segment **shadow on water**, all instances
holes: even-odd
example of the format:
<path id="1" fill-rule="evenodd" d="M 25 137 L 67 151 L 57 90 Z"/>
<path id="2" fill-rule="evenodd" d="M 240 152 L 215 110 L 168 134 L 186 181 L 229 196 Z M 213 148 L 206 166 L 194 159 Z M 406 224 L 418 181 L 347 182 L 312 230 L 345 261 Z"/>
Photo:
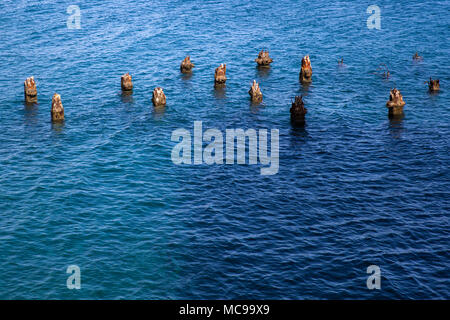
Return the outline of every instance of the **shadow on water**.
<path id="1" fill-rule="evenodd" d="M 121 100 L 121 102 L 126 104 L 130 104 L 134 103 L 133 94 L 132 96 L 133 92 L 131 91 L 122 91 L 121 96 L 120 94 Z"/>
<path id="2" fill-rule="evenodd" d="M 258 66 L 260 65 L 256 66 L 256 77 L 262 78 L 266 78 L 270 75 L 272 70 L 270 66 Z"/>
<path id="3" fill-rule="evenodd" d="M 389 128 L 390 134 L 393 138 L 397 139 L 401 139 L 401 135 L 404 130 L 404 128 L 403 121 L 405 117 L 403 113 L 402 115 L 393 116 L 389 117 Z"/>
<path id="4" fill-rule="evenodd" d="M 337 68 L 338 72 L 347 72 L 348 70 L 348 68 L 346 64 L 342 64 L 338 63 Z"/>
<path id="5" fill-rule="evenodd" d="M 305 129 L 307 125 L 306 122 L 306 120 L 302 122 L 303 121 L 295 121 L 291 120 L 290 122 L 291 126 L 291 133 L 302 133 L 307 130 Z"/>
<path id="6" fill-rule="evenodd" d="M 216 85 L 214 88 L 214 97 L 219 100 L 226 99 L 226 85 Z"/>
<path id="7" fill-rule="evenodd" d="M 65 121 L 63 120 L 61 121 L 52 121 L 51 124 L 52 131 L 58 134 L 59 134 L 63 133 L 65 125 Z"/>
<path id="8" fill-rule="evenodd" d="M 249 99 L 250 100 L 249 103 L 250 112 L 253 114 L 259 114 L 259 113 L 265 106 L 262 101 L 261 103 L 256 103 Z"/>
<path id="9" fill-rule="evenodd" d="M 184 88 L 185 89 L 191 91 L 193 87 L 192 74 L 193 76 L 192 72 L 188 72 L 190 73 L 180 73 L 181 84 Z"/>
<path id="10" fill-rule="evenodd" d="M 296 137 L 307 137 L 308 135 L 306 128 L 307 127 L 306 122 L 302 124 L 295 124 L 291 122 L 291 127 L 290 132 L 289 130 L 291 136 Z"/>
<path id="11" fill-rule="evenodd" d="M 152 116 L 154 120 L 162 120 L 165 114 L 167 106 L 157 106 L 159 107 L 154 106 L 152 110 Z"/>
<path id="12" fill-rule="evenodd" d="M 299 91 L 299 95 L 302 95 L 304 97 L 308 96 L 308 95 L 310 91 L 311 83 L 300 83 L 300 87 L 298 93 Z"/>
<path id="13" fill-rule="evenodd" d="M 306 128 L 306 123 L 302 125 L 295 125 L 291 123 L 291 128 L 289 131 L 290 141 L 290 145 L 294 148 L 298 148 L 302 146 L 308 139 L 310 137 L 308 132 Z"/>
<path id="14" fill-rule="evenodd" d="M 30 103 L 24 102 L 24 108 L 25 116 L 25 120 L 27 124 L 35 123 L 37 119 L 38 113 L 38 104 L 34 103 Z"/>
<path id="15" fill-rule="evenodd" d="M 432 100 L 436 99 L 438 95 L 439 95 L 441 91 L 440 90 L 438 91 L 432 91 L 428 90 L 428 94 Z"/>
<path id="16" fill-rule="evenodd" d="M 189 72 L 187 73 L 180 73 L 180 77 L 183 81 L 187 81 L 191 80 L 192 76 L 193 76 L 193 72 Z"/>

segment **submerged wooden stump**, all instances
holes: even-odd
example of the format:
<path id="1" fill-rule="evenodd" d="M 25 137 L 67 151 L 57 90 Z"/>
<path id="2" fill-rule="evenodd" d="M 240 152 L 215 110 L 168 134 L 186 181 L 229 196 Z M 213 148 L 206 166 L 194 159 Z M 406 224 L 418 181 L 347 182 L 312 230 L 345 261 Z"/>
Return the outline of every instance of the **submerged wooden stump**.
<path id="1" fill-rule="evenodd" d="M 24 81 L 24 90 L 25 102 L 30 104 L 33 103 L 37 103 L 37 91 L 36 84 L 34 80 L 34 77 L 33 76 L 28 78 Z"/>
<path id="2" fill-rule="evenodd" d="M 163 91 L 163 88 L 159 87 L 158 87 L 153 90 L 153 92 L 152 101 L 154 106 L 157 107 L 161 107 L 166 105 L 166 97 Z"/>
<path id="3" fill-rule="evenodd" d="M 273 60 L 269 55 L 269 51 L 265 51 L 261 50 L 259 53 L 258 57 L 255 60 L 256 63 L 257 61 L 258 66 L 265 67 L 269 67 Z"/>
<path id="4" fill-rule="evenodd" d="M 188 73 L 192 72 L 193 67 L 195 67 L 195 65 L 191 62 L 190 57 L 191 56 L 187 56 L 181 63 L 180 67 L 180 71 L 183 73 Z"/>
<path id="5" fill-rule="evenodd" d="M 62 104 L 60 95 L 56 93 L 55 93 L 52 98 L 51 117 L 52 121 L 56 122 L 59 121 L 63 121 L 64 119 L 64 109 Z"/>
<path id="6" fill-rule="evenodd" d="M 253 103 L 261 103 L 263 99 L 263 95 L 260 88 L 258 83 L 254 79 L 253 84 L 248 93 L 249 93 L 250 96 Z"/>
<path id="7" fill-rule="evenodd" d="M 305 124 L 305 116 L 307 113 L 307 108 L 304 107 L 304 103 L 302 99 L 302 96 L 296 96 L 294 101 L 290 109 L 290 115 L 291 123 L 295 126 L 304 126 Z"/>
<path id="8" fill-rule="evenodd" d="M 400 91 L 395 88 L 390 91 L 390 97 L 388 102 L 386 104 L 387 109 L 388 107 L 389 113 L 389 117 L 398 116 L 404 115 L 403 114 L 403 108 L 405 105 L 405 103 L 401 94 Z"/>
<path id="9" fill-rule="evenodd" d="M 418 60 L 423 60 L 423 58 L 421 55 L 420 57 L 417 51 L 413 56 L 413 60 L 420 61 Z"/>
<path id="10" fill-rule="evenodd" d="M 427 82 L 429 87 L 429 91 L 432 92 L 436 92 L 440 90 L 440 86 L 439 79 L 434 80 L 433 81 L 431 77 L 430 76 L 430 80 L 431 81 Z"/>
<path id="11" fill-rule="evenodd" d="M 123 91 L 128 92 L 132 91 L 133 89 L 132 77 L 129 73 L 125 73 L 127 74 L 122 75 L 121 80 L 121 87 Z"/>
<path id="12" fill-rule="evenodd" d="M 301 69 L 299 77 L 300 82 L 303 84 L 308 84 L 312 82 L 312 73 L 311 62 L 308 54 L 307 56 L 303 57 L 301 65 Z"/>
<path id="13" fill-rule="evenodd" d="M 225 85 L 226 79 L 227 81 L 226 74 L 226 64 L 222 64 L 217 68 L 215 70 L 215 87 L 219 87 Z"/>

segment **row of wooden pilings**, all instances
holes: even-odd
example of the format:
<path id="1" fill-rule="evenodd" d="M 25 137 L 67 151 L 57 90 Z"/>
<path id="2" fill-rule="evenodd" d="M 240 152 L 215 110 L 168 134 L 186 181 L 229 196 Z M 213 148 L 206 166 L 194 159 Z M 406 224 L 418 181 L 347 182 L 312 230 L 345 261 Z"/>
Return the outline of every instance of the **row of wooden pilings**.
<path id="1" fill-rule="evenodd" d="M 399 90 L 395 88 L 390 91 L 390 96 L 386 105 L 390 117 L 402 115 L 405 104 L 403 97 Z M 307 112 L 301 96 L 296 96 L 290 108 L 291 122 L 295 125 L 304 125 Z M 37 103 L 37 90 L 36 83 L 33 77 L 28 77 L 24 83 L 24 87 L 25 103 L 30 104 Z M 64 121 L 64 109 L 62 104 L 60 95 L 56 93 L 52 96 L 51 117 L 52 121 Z M 299 80 L 303 84 L 308 84 L 312 82 L 312 73 L 311 62 L 308 55 L 302 58 Z M 222 64 L 215 69 L 214 80 L 214 88 L 224 87 L 227 80 L 226 73 L 226 64 Z M 162 87 L 158 87 L 153 90 L 152 100 L 154 107 L 164 107 L 166 104 L 166 97 Z M 269 51 L 261 50 L 255 61 L 259 67 L 265 68 L 269 68 L 273 60 L 269 55 Z M 262 102 L 263 96 L 259 84 L 254 80 L 249 92 L 252 102 L 256 104 Z M 133 90 L 132 77 L 128 72 L 121 77 L 121 88 L 124 93 L 131 94 Z M 181 62 L 180 69 L 181 73 L 192 73 L 194 65 L 191 61 L 189 55 Z M 439 80 L 434 80 L 430 78 L 428 85 L 430 91 L 434 92 L 440 90 Z M 413 56 L 413 60 L 423 60 L 417 53 Z M 388 78 L 390 74 L 388 70 L 383 75 Z M 343 65 L 343 59 L 341 59 L 338 64 Z"/>

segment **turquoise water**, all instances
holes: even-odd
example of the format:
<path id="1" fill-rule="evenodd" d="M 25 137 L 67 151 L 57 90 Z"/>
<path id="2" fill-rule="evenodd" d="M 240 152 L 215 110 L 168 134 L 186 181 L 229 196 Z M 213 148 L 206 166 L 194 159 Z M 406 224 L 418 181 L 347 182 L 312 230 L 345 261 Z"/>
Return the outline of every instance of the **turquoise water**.
<path id="1" fill-rule="evenodd" d="M 41 1 L 1 1 L 0 59 L 0 269 L 0 299 L 220 299 L 253 298 L 258 299 L 449 298 L 449 115 L 450 50 L 449 39 L 449 1 L 381 1 L 370 3 L 315 1 L 169 1 Z M 174 165 L 171 160 L 171 132 L 179 127 L 192 130 L 194 121 L 203 121 L 203 128 L 280 129 L 280 167 L 277 175 L 260 176 L 260 165 Z M 392 87 L 400 89 L 406 102 L 404 120 L 389 121 L 385 105 Z M 292 128 L 289 119 L 290 99 L 302 93 L 308 111 L 305 129 Z M 28 107 L 23 104 L 23 81 L 32 74 L 37 81 L 39 105 Z M 57 91 L 61 96 L 67 118 L 63 125 L 50 124 L 51 96 Z M 310 54 L 314 81 L 308 88 L 298 84 L 301 57 Z M 373 263 L 382 269 L 381 291 L 366 289 L 366 268 Z M 66 267 L 73 264 L 81 268 L 81 291 L 66 288 Z M 227 85 L 224 91 L 213 90 L 213 73 L 219 63 L 227 63 Z M 381 9 L 381 30 L 368 30 L 366 7 L 376 3 Z M 74 3 L 81 7 L 81 29 L 68 29 L 66 8 Z M 258 71 L 253 60 L 262 48 L 268 48 L 274 61 L 270 70 Z M 151 104 L 151 92 L 156 85 L 164 88 L 168 103 L 164 111 L 155 110 Z M 259 107 L 251 106 L 247 92 L 254 78 L 260 83 L 265 100 Z M 133 75 L 134 91 L 132 97 L 120 96 L 120 76 L 128 71 Z M 196 66 L 191 77 L 179 75 L 179 63 L 188 53 Z M 441 79 L 441 93 L 430 96 L 424 83 L 430 76 Z M 373 74 L 381 62 L 388 65 L 392 75 L 389 81 Z M 411 56 L 418 50 L 425 60 L 413 63 Z M 338 68 L 337 59 L 343 57 L 346 65 Z"/>

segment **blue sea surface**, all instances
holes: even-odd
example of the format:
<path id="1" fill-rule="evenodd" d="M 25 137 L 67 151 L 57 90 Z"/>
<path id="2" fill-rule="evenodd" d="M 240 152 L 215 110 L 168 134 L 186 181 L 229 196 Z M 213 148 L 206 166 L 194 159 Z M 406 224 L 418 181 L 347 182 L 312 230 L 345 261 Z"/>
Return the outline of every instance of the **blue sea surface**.
<path id="1" fill-rule="evenodd" d="M 0 299 L 450 299 L 449 154 L 450 112 L 450 1 L 275 1 L 165 1 L 111 1 L 3 0 L 0 4 L 0 257 Z M 279 170 L 277 175 L 260 176 L 261 165 L 176 165 L 171 161 L 172 132 L 181 127 L 193 132 L 194 121 L 203 121 L 203 128 L 280 129 Z M 385 104 L 393 87 L 400 89 L 406 103 L 404 119 L 390 121 Z M 293 97 L 302 94 L 308 111 L 305 128 L 291 127 L 289 109 Z M 23 81 L 30 76 L 36 77 L 39 104 L 24 106 Z M 298 83 L 301 57 L 310 54 L 314 80 L 308 88 Z M 65 124 L 50 123 L 51 97 L 59 92 L 65 111 Z M 81 270 L 81 290 L 69 290 L 66 285 L 68 265 L 78 265 Z M 366 285 L 368 265 L 381 267 L 381 290 L 369 290 Z M 367 28 L 367 7 L 375 3 L 381 10 L 381 30 Z M 225 90 L 213 90 L 214 69 L 226 62 L 228 79 Z M 163 111 L 153 108 L 151 101 L 153 87 L 163 86 L 168 102 Z M 259 81 L 265 99 L 259 107 L 250 104 L 248 91 L 253 80 Z M 69 5 L 78 5 L 81 10 L 81 29 L 67 29 Z M 274 61 L 269 70 L 258 70 L 254 61 L 261 49 L 268 49 Z M 121 96 L 120 76 L 128 71 L 133 77 L 133 96 Z M 180 75 L 179 64 L 189 54 L 195 66 L 192 76 Z M 441 80 L 441 92 L 431 95 L 425 83 L 430 76 Z M 384 62 L 392 73 L 389 80 L 373 73 Z M 416 50 L 424 60 L 411 60 Z M 346 66 L 337 66 L 341 56 Z"/>

